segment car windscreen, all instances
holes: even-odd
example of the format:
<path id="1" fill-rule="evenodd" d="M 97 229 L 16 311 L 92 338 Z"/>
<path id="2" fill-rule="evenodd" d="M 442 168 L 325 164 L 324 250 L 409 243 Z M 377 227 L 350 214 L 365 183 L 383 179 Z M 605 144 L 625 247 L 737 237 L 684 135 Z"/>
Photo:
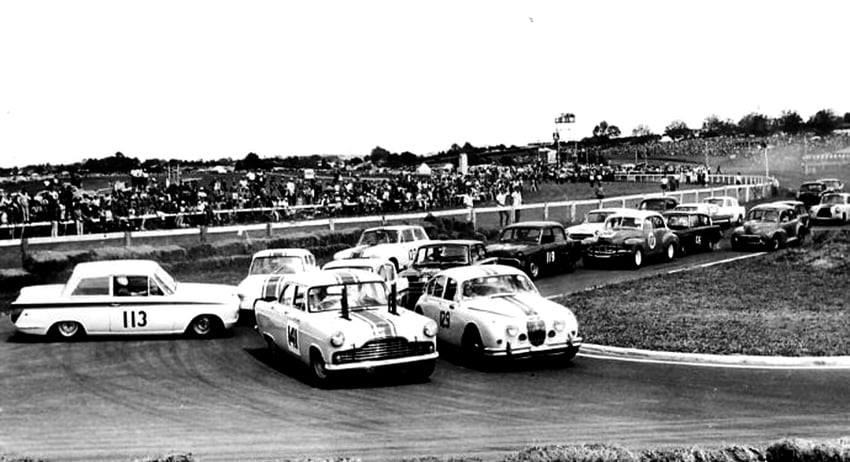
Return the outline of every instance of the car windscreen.
<path id="1" fill-rule="evenodd" d="M 671 214 L 667 216 L 667 224 L 670 229 L 686 229 L 690 227 L 691 220 L 688 214 Z"/>
<path id="2" fill-rule="evenodd" d="M 469 263 L 467 246 L 461 245 L 439 245 L 437 246 L 426 246 L 422 247 L 418 250 L 414 264 L 421 266 L 440 266 L 449 264 L 458 265 L 465 265 Z"/>
<path id="3" fill-rule="evenodd" d="M 722 207 L 724 203 L 724 199 L 716 198 L 708 198 L 703 200 L 704 203 L 713 204 L 719 207 Z"/>
<path id="4" fill-rule="evenodd" d="M 307 291 L 308 309 L 311 312 L 342 311 L 342 296 L 345 291 L 349 310 L 363 310 L 388 306 L 387 291 L 384 282 L 366 282 L 362 283 L 340 284 L 333 285 L 312 287 Z"/>
<path id="5" fill-rule="evenodd" d="M 639 206 L 639 210 L 646 210 L 661 211 L 665 210 L 665 206 L 666 202 L 662 200 L 643 200 Z"/>
<path id="6" fill-rule="evenodd" d="M 620 216 L 612 216 L 614 217 L 609 217 L 605 224 L 605 229 L 630 228 L 640 228 L 640 220 L 634 217 Z"/>
<path id="7" fill-rule="evenodd" d="M 840 204 L 844 204 L 845 202 L 843 195 L 838 194 L 830 194 L 824 195 L 821 199 L 821 204 L 831 205 Z"/>
<path id="8" fill-rule="evenodd" d="M 747 220 L 750 221 L 777 222 L 779 217 L 779 213 L 777 210 L 769 209 L 753 209 L 748 212 L 747 216 Z"/>
<path id="9" fill-rule="evenodd" d="M 342 269 L 347 270 L 351 269 L 352 270 L 358 270 L 373 273 L 375 272 L 371 266 L 355 265 L 327 265 L 321 269 L 324 270 L 337 270 Z"/>
<path id="10" fill-rule="evenodd" d="M 301 257 L 291 256 L 267 256 L 263 257 L 258 257 L 254 259 L 249 270 L 249 275 L 279 273 L 288 274 L 292 274 L 304 271 L 303 261 Z"/>
<path id="11" fill-rule="evenodd" d="M 173 294 L 176 290 L 176 282 L 168 273 L 161 269 L 157 269 L 153 274 L 153 278 L 159 286 L 168 295 Z"/>
<path id="12" fill-rule="evenodd" d="M 541 234 L 541 230 L 539 228 L 527 227 L 515 227 L 509 228 L 503 230 L 499 238 L 499 242 L 537 243 Z"/>
<path id="13" fill-rule="evenodd" d="M 369 246 L 381 244 L 396 243 L 399 241 L 399 233 L 395 230 L 389 230 L 380 229 L 376 230 L 368 230 L 363 232 L 357 245 L 365 245 Z"/>
<path id="14" fill-rule="evenodd" d="M 607 217 L 611 215 L 611 212 L 603 212 L 593 211 L 595 212 L 590 212 L 586 214 L 585 219 L 585 223 L 604 223 Z"/>
<path id="15" fill-rule="evenodd" d="M 823 180 L 822 182 L 824 183 L 827 189 L 837 189 L 841 187 L 840 181 L 836 180 Z"/>
<path id="16" fill-rule="evenodd" d="M 525 275 L 512 274 L 508 275 L 501 275 L 489 276 L 471 279 L 464 282 L 462 288 L 462 294 L 464 298 L 475 298 L 497 296 L 512 295 L 520 293 L 537 293 L 536 289 L 529 279 Z"/>

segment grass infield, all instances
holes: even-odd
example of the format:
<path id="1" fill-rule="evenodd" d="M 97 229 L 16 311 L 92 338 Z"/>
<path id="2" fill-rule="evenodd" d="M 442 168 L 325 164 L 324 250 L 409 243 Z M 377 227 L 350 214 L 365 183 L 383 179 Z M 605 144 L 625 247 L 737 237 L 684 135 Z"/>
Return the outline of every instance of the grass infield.
<path id="1" fill-rule="evenodd" d="M 586 342 L 614 346 L 680 352 L 727 354 L 800 356 L 850 355 L 850 291 L 850 230 L 835 230 L 818 234 L 803 246 L 729 264 L 626 282 L 556 299 L 576 312 Z"/>

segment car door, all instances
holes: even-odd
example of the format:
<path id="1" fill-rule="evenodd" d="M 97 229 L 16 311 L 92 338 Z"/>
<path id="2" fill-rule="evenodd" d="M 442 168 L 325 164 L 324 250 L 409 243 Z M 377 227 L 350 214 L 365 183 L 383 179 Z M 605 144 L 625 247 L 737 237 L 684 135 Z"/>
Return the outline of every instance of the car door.
<path id="1" fill-rule="evenodd" d="M 445 324 L 445 316 L 442 297 L 446 281 L 446 276 L 436 276 L 430 280 L 426 286 L 425 291 L 417 304 L 422 310 L 422 314 L 438 323 L 438 334 L 442 340 L 443 336 L 443 324 Z"/>
<path id="2" fill-rule="evenodd" d="M 181 308 L 161 295 L 150 297 L 150 282 L 147 275 L 131 274 L 112 275 L 112 303 L 110 313 L 110 332 L 119 334 L 138 333 L 163 333 L 173 331 L 176 316 L 173 310 Z"/>
<path id="3" fill-rule="evenodd" d="M 557 260 L 557 256 L 554 231 L 552 227 L 545 227 L 541 230 L 539 260 L 539 264 L 543 267 L 550 267 L 556 264 Z"/>
<path id="4" fill-rule="evenodd" d="M 442 338 L 453 343 L 459 344 L 465 324 L 465 320 L 457 302 L 458 286 L 457 280 L 450 278 L 446 278 L 444 291 L 440 301 L 440 308 L 441 312 L 438 323 L 443 334 Z"/>
<path id="5" fill-rule="evenodd" d="M 81 278 L 70 294 L 70 306 L 66 308 L 58 308 L 54 310 L 50 310 L 54 315 L 51 320 L 54 321 L 73 320 L 82 323 L 87 333 L 93 334 L 109 332 L 111 310 L 113 310 L 111 292 L 111 280 L 109 276 Z"/>
<path id="6" fill-rule="evenodd" d="M 646 247 L 646 254 L 651 255 L 657 253 L 662 244 L 663 243 L 659 240 L 659 236 L 652 222 L 651 217 L 647 217 L 643 223 L 643 232 L 645 237 Z"/>
<path id="7" fill-rule="evenodd" d="M 294 289 L 291 293 L 293 298 L 291 304 L 287 305 L 280 305 L 283 309 L 282 318 L 283 330 L 284 338 L 281 340 L 285 342 L 283 349 L 293 355 L 298 357 L 302 356 L 302 348 L 306 339 L 302 338 L 302 325 L 307 315 L 307 298 L 306 296 L 307 288 L 300 285 L 293 285 Z"/>

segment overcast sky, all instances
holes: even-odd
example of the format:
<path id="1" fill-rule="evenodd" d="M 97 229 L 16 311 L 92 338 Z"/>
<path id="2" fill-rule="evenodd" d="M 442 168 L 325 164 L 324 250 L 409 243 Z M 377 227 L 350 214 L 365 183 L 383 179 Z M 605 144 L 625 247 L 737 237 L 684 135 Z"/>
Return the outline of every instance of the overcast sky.
<path id="1" fill-rule="evenodd" d="M 660 133 L 671 120 L 682 119 L 696 128 L 709 113 L 736 120 L 752 110 L 774 116 L 784 109 L 796 109 L 805 119 L 820 108 L 850 112 L 850 71 L 847 27 L 850 3 L 843 1 L 688 1 L 418 2 L 174 1 L 0 1 L 0 166 L 45 162 L 64 163 L 121 152 L 135 157 L 242 157 L 251 150 L 263 156 L 323 153 L 366 154 L 377 144 L 397 153 L 406 150 L 421 154 L 448 148 L 452 143 L 515 144 L 551 139 L 554 117 L 563 111 L 577 114 L 572 134 L 564 132 L 562 138 L 586 137 L 601 119 L 619 126 L 625 135 L 642 122 Z"/>

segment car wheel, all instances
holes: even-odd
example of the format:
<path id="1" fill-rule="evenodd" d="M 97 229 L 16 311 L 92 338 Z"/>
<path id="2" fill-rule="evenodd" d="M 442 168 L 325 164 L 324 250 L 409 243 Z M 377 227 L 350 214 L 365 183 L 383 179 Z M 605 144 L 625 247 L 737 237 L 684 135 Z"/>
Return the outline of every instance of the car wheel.
<path id="1" fill-rule="evenodd" d="M 538 264 L 532 261 L 530 261 L 527 266 L 527 272 L 531 279 L 534 280 L 538 279 L 538 278 L 540 274 L 540 268 Z"/>
<path id="2" fill-rule="evenodd" d="M 769 244 L 769 248 L 771 251 L 775 251 L 779 249 L 780 249 L 781 245 L 780 240 L 778 236 L 775 236 L 770 239 Z"/>
<path id="3" fill-rule="evenodd" d="M 597 267 L 598 265 L 597 261 L 593 258 L 588 256 L 583 257 L 583 267 L 587 269 L 592 269 Z"/>
<path id="4" fill-rule="evenodd" d="M 83 328 L 79 323 L 72 321 L 63 321 L 54 325 L 53 330 L 56 336 L 57 337 L 64 340 L 69 340 L 77 338 L 83 334 Z"/>
<path id="5" fill-rule="evenodd" d="M 202 315 L 194 318 L 189 327 L 190 334 L 198 338 L 208 338 L 213 336 L 216 332 L 218 324 L 216 319 L 210 315 Z"/>
<path id="6" fill-rule="evenodd" d="M 280 349 L 271 337 L 264 336 L 266 343 L 267 348 L 269 355 L 272 360 L 277 361 L 281 359 L 281 351 Z"/>
<path id="7" fill-rule="evenodd" d="M 796 244 L 799 246 L 803 245 L 806 233 L 806 232 L 805 228 L 801 226 L 797 231 L 797 240 Z"/>
<path id="8" fill-rule="evenodd" d="M 561 359 L 565 362 L 569 363 L 570 362 L 575 358 L 579 350 L 579 346 L 571 346 L 561 355 Z"/>
<path id="9" fill-rule="evenodd" d="M 463 355 L 468 361 L 480 361 L 484 356 L 484 348 L 483 341 L 477 328 L 473 326 L 470 326 L 466 328 L 461 341 L 461 347 Z"/>
<path id="10" fill-rule="evenodd" d="M 325 361 L 317 350 L 312 350 L 310 357 L 310 375 L 315 385 L 321 387 L 325 387 L 330 383 L 331 377 L 331 373 L 327 370 Z"/>
<path id="11" fill-rule="evenodd" d="M 673 260 L 675 256 L 676 252 L 676 248 L 674 244 L 672 242 L 667 245 L 665 252 L 665 257 L 668 262 Z"/>
<path id="12" fill-rule="evenodd" d="M 436 360 L 424 360 L 426 361 L 421 361 L 409 366 L 408 373 L 409 377 L 413 380 L 421 382 L 428 380 L 435 370 Z"/>
<path id="13" fill-rule="evenodd" d="M 643 260 L 643 254 L 640 248 L 636 247 L 633 251 L 632 256 L 632 266 L 634 269 L 638 269 L 642 266 Z"/>

